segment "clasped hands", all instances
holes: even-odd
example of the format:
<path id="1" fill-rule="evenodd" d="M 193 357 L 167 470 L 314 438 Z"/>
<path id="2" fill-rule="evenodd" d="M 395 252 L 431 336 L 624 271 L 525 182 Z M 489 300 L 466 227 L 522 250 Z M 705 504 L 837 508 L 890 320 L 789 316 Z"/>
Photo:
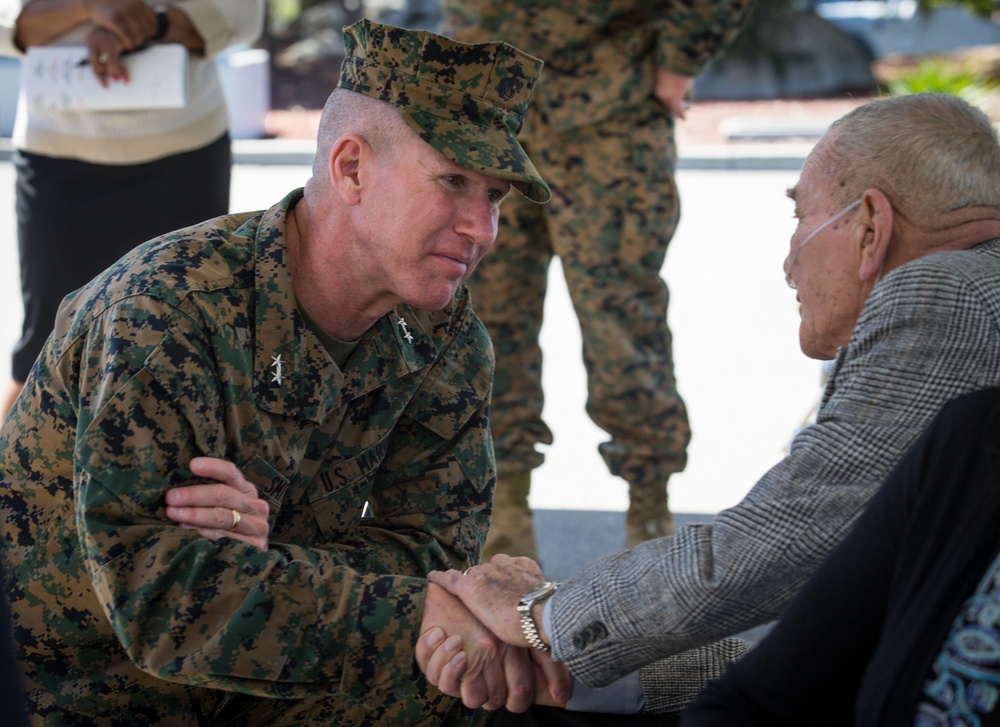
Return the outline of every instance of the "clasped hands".
<path id="1" fill-rule="evenodd" d="M 428 680 L 446 694 L 461 698 L 466 707 L 492 709 L 504 706 L 511 712 L 523 712 L 533 704 L 564 706 L 569 699 L 571 688 L 569 672 L 563 665 L 552 661 L 548 654 L 529 646 L 524 636 L 516 606 L 521 596 L 544 579 L 537 563 L 529 558 L 497 555 L 489 561 L 462 572 L 454 570 L 431 572 L 423 624 L 416 648 L 416 661 Z M 540 622 L 541 605 L 535 608 L 536 622 Z"/>
<path id="2" fill-rule="evenodd" d="M 129 81 L 128 70 L 122 62 L 122 54 L 141 48 L 156 31 L 156 15 L 154 9 L 140 0 L 99 0 L 89 4 L 88 19 L 96 25 L 87 38 L 88 62 L 99 83 L 106 88 L 109 80 Z"/>
<path id="3" fill-rule="evenodd" d="M 524 637 L 516 607 L 521 596 L 544 579 L 537 563 L 529 558 L 500 555 L 463 573 L 454 570 L 430 572 L 424 612 L 415 654 L 418 665 L 430 683 L 449 696 L 460 697 L 468 708 L 497 709 L 504 705 L 512 712 L 523 712 L 534 703 L 563 706 L 569 700 L 571 684 L 568 670 L 540 650 L 530 647 Z M 209 482 L 170 489 L 165 493 L 167 518 L 212 540 L 226 537 L 241 540 L 263 550 L 268 548 L 269 506 L 234 463 L 218 458 L 196 457 L 188 464 L 192 474 Z M 536 621 L 540 625 L 541 606 L 535 607 Z"/>

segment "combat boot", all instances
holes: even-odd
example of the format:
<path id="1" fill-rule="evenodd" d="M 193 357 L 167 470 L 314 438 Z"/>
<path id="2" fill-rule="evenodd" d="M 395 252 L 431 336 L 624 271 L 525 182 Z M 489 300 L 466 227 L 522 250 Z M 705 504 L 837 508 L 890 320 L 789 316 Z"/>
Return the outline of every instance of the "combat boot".
<path id="1" fill-rule="evenodd" d="M 498 478 L 494 495 L 492 521 L 486 540 L 483 558 L 484 562 L 500 552 L 512 556 L 526 556 L 538 560 L 532 513 L 528 504 L 528 497 L 530 489 L 530 471 L 521 472 Z"/>
<path id="2" fill-rule="evenodd" d="M 675 530 L 673 518 L 667 503 L 666 483 L 648 484 L 629 484 L 630 503 L 626 515 L 626 547 L 631 548 L 645 541 L 673 534 Z"/>

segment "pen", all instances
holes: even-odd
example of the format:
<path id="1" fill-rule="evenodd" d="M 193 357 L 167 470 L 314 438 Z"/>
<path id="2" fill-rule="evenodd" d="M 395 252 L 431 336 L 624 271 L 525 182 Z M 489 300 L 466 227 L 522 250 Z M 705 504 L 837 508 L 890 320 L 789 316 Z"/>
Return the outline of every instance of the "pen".
<path id="1" fill-rule="evenodd" d="M 128 55 L 139 52 L 147 48 L 149 44 L 144 44 L 130 50 L 127 49 L 122 52 L 119 57 L 122 58 Z M 89 58 L 84 58 L 76 64 L 76 68 L 84 67 L 91 64 Z"/>

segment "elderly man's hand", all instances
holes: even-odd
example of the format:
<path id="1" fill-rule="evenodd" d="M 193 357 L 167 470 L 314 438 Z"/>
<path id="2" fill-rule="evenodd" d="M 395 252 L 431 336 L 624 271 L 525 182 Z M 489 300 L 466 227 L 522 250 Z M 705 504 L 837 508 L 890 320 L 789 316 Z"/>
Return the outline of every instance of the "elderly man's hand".
<path id="1" fill-rule="evenodd" d="M 516 607 L 521 597 L 534 586 L 545 580 L 537 563 L 530 558 L 496 555 L 488 562 L 470 569 L 464 574 L 454 570 L 431 573 L 429 577 L 432 582 L 441 586 L 461 600 L 475 616 L 503 641 L 514 646 L 527 646 Z"/>
<path id="2" fill-rule="evenodd" d="M 429 576 L 432 582 L 440 585 L 462 600 L 463 604 L 502 641 L 509 645 L 518 656 L 510 656 L 507 663 L 529 661 L 534 674 L 532 703 L 563 705 L 568 700 L 571 690 L 570 675 L 563 665 L 553 662 L 548 655 L 527 646 L 516 607 L 522 595 L 544 579 L 538 564 L 529 558 L 497 555 L 490 562 L 476 566 L 464 574 L 457 571 L 433 572 Z M 468 651 L 470 645 L 433 637 L 433 642 L 428 642 L 426 633 L 418 643 L 418 660 L 429 679 L 447 693 L 453 694 L 464 674 L 462 650 Z M 520 705 L 519 699 L 528 699 L 528 694 L 512 699 Z M 520 711 L 512 708 L 509 700 L 507 706 L 510 711 Z"/>
<path id="3" fill-rule="evenodd" d="M 467 631 L 467 625 L 451 615 L 446 626 L 433 626 L 422 631 L 416 646 L 416 661 L 427 679 L 446 695 L 461 697 L 466 707 L 492 710 L 504 706 L 512 713 L 522 713 L 533 704 L 563 706 L 570 695 L 570 676 L 564 666 L 552 662 L 546 654 L 532 648 L 514 647 L 498 641 L 486 629 Z M 429 593 L 444 593 L 433 584 L 429 584 Z M 465 611 L 457 599 L 445 593 L 458 607 Z M 431 624 L 425 614 L 425 626 Z"/>
<path id="4" fill-rule="evenodd" d="M 203 536 L 212 540 L 227 537 L 247 542 L 261 550 L 267 550 L 269 529 L 269 504 L 258 496 L 257 488 L 245 479 L 234 463 L 222 459 L 207 457 L 193 458 L 189 466 L 194 476 L 215 481 L 214 483 L 190 485 L 171 489 L 166 492 L 167 516 L 184 528 L 193 529 Z"/>

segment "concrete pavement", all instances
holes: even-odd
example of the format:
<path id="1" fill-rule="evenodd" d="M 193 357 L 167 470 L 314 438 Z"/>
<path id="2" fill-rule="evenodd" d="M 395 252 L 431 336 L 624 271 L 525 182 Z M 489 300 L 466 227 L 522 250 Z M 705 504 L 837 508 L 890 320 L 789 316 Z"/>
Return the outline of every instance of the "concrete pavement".
<path id="1" fill-rule="evenodd" d="M 682 149 L 678 176 L 683 212 L 663 273 L 671 290 L 670 324 L 673 331 L 678 382 L 688 405 L 694 434 L 686 471 L 671 478 L 671 503 L 680 520 L 703 519 L 741 499 L 761 474 L 780 458 L 792 434 L 806 417 L 819 396 L 820 364 L 803 357 L 797 346 L 798 314 L 793 292 L 785 287 L 781 267 L 793 227 L 792 206 L 784 191 L 794 183 L 808 145 L 728 145 L 726 151 Z M 542 562 L 551 578 L 565 578 L 591 559 L 623 546 L 623 513 L 627 504 L 626 483 L 608 474 L 595 448 L 606 437 L 585 415 L 586 387 L 578 328 L 557 262 L 552 270 L 542 341 L 545 357 L 546 417 L 556 436 L 544 465 L 536 471 L 531 499 L 536 509 Z M 237 163 L 232 188 L 233 211 L 265 208 L 308 178 L 311 143 L 236 142 Z M 9 377 L 9 351 L 18 335 L 21 320 L 13 200 L 13 170 L 8 157 L 0 156 L 0 283 L 0 379 Z"/>

